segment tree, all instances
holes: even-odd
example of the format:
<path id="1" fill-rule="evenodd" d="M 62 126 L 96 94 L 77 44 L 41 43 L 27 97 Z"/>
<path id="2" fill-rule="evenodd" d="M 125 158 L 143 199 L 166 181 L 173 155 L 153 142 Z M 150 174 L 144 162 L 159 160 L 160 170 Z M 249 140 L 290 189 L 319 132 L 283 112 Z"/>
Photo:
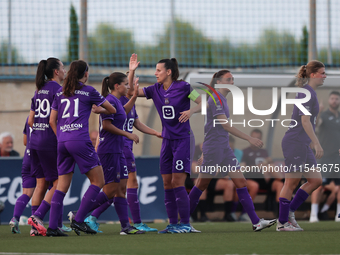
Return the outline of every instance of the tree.
<path id="1" fill-rule="evenodd" d="M 71 5 L 70 10 L 70 36 L 68 42 L 68 61 L 71 62 L 71 61 L 79 59 L 79 28 L 77 15 L 74 7 L 72 3 Z"/>
<path id="2" fill-rule="evenodd" d="M 102 23 L 97 26 L 93 35 L 89 36 L 88 40 L 89 44 L 89 60 L 90 62 L 120 65 L 124 66 L 128 65 L 131 54 L 134 52 L 135 48 L 131 31 L 119 30 L 115 28 L 109 24 Z"/>
<path id="3" fill-rule="evenodd" d="M 2 41 L 0 47 L 0 63 L 5 64 L 7 64 L 8 50 L 8 42 L 6 41 Z M 19 55 L 19 53 L 16 47 L 13 46 L 13 43 L 11 46 L 11 57 L 12 63 L 18 63 L 22 61 L 22 59 Z"/>
<path id="4" fill-rule="evenodd" d="M 301 65 L 303 65 L 307 63 L 308 61 L 308 43 L 309 33 L 306 26 L 304 26 L 302 30 L 302 37 L 300 41 L 298 55 L 298 63 Z"/>

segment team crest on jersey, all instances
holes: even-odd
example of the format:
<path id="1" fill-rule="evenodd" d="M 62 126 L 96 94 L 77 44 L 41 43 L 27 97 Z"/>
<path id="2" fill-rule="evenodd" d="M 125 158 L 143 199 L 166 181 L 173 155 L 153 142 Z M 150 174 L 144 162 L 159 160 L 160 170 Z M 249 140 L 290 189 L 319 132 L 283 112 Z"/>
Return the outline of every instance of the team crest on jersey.
<path id="1" fill-rule="evenodd" d="M 136 165 L 135 162 L 131 162 L 131 164 L 133 168 L 137 166 Z"/>
<path id="2" fill-rule="evenodd" d="M 165 98 L 165 104 L 169 104 L 169 99 L 167 98 Z"/>
<path id="3" fill-rule="evenodd" d="M 117 173 L 117 179 L 120 179 L 120 173 Z"/>

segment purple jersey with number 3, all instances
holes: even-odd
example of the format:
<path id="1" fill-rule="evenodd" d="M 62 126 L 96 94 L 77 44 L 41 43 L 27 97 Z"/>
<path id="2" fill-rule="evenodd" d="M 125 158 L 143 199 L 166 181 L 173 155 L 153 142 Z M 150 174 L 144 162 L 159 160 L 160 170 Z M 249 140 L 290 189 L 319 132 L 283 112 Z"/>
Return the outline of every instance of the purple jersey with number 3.
<path id="1" fill-rule="evenodd" d="M 50 151 L 57 150 L 57 140 L 55 135 L 53 131 L 50 127 L 49 122 L 51 107 L 53 101 L 56 93 L 61 87 L 56 81 L 50 81 L 45 83 L 43 87 L 38 91 L 36 91 L 34 96 L 31 102 L 31 111 L 35 111 L 34 122 L 33 127 L 33 131 L 31 135 L 31 149 Z"/>
<path id="2" fill-rule="evenodd" d="M 63 94 L 62 88 L 57 92 L 52 105 L 52 109 L 58 111 L 57 132 L 58 142 L 61 142 L 73 140 L 89 140 L 89 133 L 88 120 L 92 110 L 92 105 L 94 104 L 98 106 L 105 102 L 105 98 L 99 94 L 99 92 L 93 88 L 93 87 L 81 84 L 82 88 L 78 90 L 75 90 L 74 95 L 66 98 Z"/>
<path id="3" fill-rule="evenodd" d="M 124 146 L 124 136 L 114 134 L 103 129 L 102 121 L 106 120 L 110 120 L 112 125 L 119 129 L 123 130 L 123 127 L 126 119 L 126 115 L 125 110 L 120 100 L 111 94 L 109 94 L 106 99 L 112 106 L 116 108 L 116 113 L 108 115 L 104 114 L 100 114 L 100 136 L 99 140 L 100 140 L 97 153 L 99 154 L 116 153 L 122 153 Z"/>
<path id="4" fill-rule="evenodd" d="M 294 107 L 291 119 L 295 120 L 296 121 L 291 121 L 290 126 L 283 139 L 302 143 L 308 146 L 311 142 L 311 140 L 305 131 L 302 125 L 301 118 L 301 116 L 305 115 L 295 104 Z M 317 116 L 319 112 L 319 105 L 316 92 L 315 91 L 312 87 L 307 84 L 303 88 L 307 89 L 311 94 L 311 98 L 308 102 L 301 104 L 311 113 L 310 120 L 313 127 L 313 130 L 315 130 L 315 127 Z M 305 94 L 303 93 L 298 93 L 296 97 L 297 98 L 305 98 Z M 298 124 L 294 127 L 293 127 L 296 123 Z"/>
<path id="5" fill-rule="evenodd" d="M 135 104 L 127 115 L 126 120 L 124 124 L 123 130 L 128 132 L 131 133 L 133 132 L 133 127 L 135 119 L 139 118 L 138 117 L 135 107 Z M 124 146 L 128 146 L 131 150 L 133 146 L 133 141 L 125 137 L 124 138 Z M 127 103 L 128 103 L 129 99 L 127 97 L 123 96 L 120 99 L 121 102 L 123 106 Z"/>
<path id="6" fill-rule="evenodd" d="M 164 91 L 163 85 L 158 83 L 155 84 L 148 87 L 143 88 L 144 93 L 147 99 L 153 99 L 156 108 L 158 112 L 161 119 L 162 125 L 162 137 L 169 139 L 180 139 L 190 137 L 190 126 L 189 121 L 184 123 L 180 123 L 178 119 L 182 115 L 179 113 L 190 109 L 190 100 L 188 97 L 192 90 L 190 84 L 184 81 L 174 81 L 168 89 Z"/>

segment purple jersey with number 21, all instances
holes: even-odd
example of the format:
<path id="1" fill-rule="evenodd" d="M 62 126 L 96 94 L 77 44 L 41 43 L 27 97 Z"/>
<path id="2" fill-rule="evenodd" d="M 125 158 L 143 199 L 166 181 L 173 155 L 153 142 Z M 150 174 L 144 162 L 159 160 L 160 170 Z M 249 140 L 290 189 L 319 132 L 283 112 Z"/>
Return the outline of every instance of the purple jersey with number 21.
<path id="1" fill-rule="evenodd" d="M 82 88 L 78 90 L 75 90 L 74 95 L 66 98 L 63 94 L 62 88 L 57 92 L 52 105 L 52 109 L 58 111 L 57 136 L 59 142 L 74 140 L 89 140 L 89 132 L 88 121 L 90 114 L 92 110 L 92 105 L 94 104 L 98 106 L 105 102 L 105 98 L 99 94 L 99 92 L 93 88 L 93 87 L 81 84 Z"/>

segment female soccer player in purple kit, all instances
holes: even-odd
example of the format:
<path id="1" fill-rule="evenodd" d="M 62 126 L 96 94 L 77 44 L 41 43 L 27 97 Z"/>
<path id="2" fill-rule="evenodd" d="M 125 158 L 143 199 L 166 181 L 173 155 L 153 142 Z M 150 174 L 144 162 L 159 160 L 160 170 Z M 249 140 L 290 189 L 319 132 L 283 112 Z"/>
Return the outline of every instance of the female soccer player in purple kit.
<path id="1" fill-rule="evenodd" d="M 275 224 L 276 220 L 268 220 L 260 219 L 256 214 L 253 202 L 247 190 L 247 183 L 240 169 L 239 163 L 233 151 L 229 145 L 229 133 L 249 142 L 251 144 L 260 148 L 264 145 L 261 140 L 252 137 L 242 132 L 228 123 L 214 126 L 213 124 L 216 119 L 223 121 L 230 118 L 226 96 L 230 91 L 226 88 L 218 88 L 217 92 L 222 103 L 222 106 L 216 94 L 213 94 L 214 99 L 210 97 L 208 100 L 205 130 L 205 138 L 203 144 L 203 161 L 198 178 L 195 185 L 192 189 L 189 195 L 190 201 L 190 214 L 194 211 L 199 201 L 199 199 L 202 193 L 208 186 L 213 177 L 213 173 L 209 173 L 205 171 L 208 167 L 217 165 L 221 167 L 226 167 L 232 170 L 225 171 L 225 175 L 228 175 L 235 184 L 237 193 L 240 201 L 245 210 L 248 214 L 252 222 L 254 231 L 260 231 Z M 215 73 L 210 85 L 213 88 L 215 83 L 220 84 L 234 84 L 234 78 L 229 70 L 220 70 L 219 72 Z M 225 177 L 221 173 L 218 177 Z"/>
<path id="2" fill-rule="evenodd" d="M 191 232 L 191 227 L 189 222 L 190 212 L 190 204 L 188 195 L 185 188 L 185 181 L 188 173 L 190 175 L 190 139 L 191 133 L 189 121 L 181 123 L 183 112 L 190 110 L 190 99 L 200 104 L 200 98 L 198 93 L 185 81 L 177 80 L 179 76 L 178 64 L 176 58 L 171 59 L 162 59 L 157 63 L 155 75 L 157 79 L 157 83 L 139 90 L 139 96 L 144 96 L 148 99 L 153 99 L 162 123 L 162 135 L 163 139 L 160 158 L 160 170 L 163 180 L 165 192 L 165 204 L 170 223 L 167 228 L 157 233 L 187 233 Z M 180 224 L 178 224 L 178 212 L 180 216 Z"/>
<path id="3" fill-rule="evenodd" d="M 70 68 L 65 79 L 63 87 L 59 89 L 53 101 L 50 122 L 51 127 L 56 134 L 58 139 L 58 184 L 52 199 L 49 224 L 46 235 L 49 236 L 67 236 L 58 229 L 58 218 L 62 211 L 63 204 L 63 200 L 71 184 L 75 163 L 77 163 L 82 174 L 86 174 L 91 183 L 84 195 L 76 215 L 71 224 L 71 228 L 79 235 L 81 231 L 88 233 L 95 234 L 96 232 L 89 228 L 84 221 L 86 215 L 95 204 L 97 196 L 104 184 L 104 177 L 102 168 L 89 136 L 88 123 L 93 104 L 104 107 L 103 112 L 110 114 L 115 113 L 116 109 L 92 87 L 85 85 L 89 76 L 89 69 L 87 63 L 81 60 L 71 62 Z"/>
<path id="4" fill-rule="evenodd" d="M 13 234 L 20 233 L 19 224 L 19 220 L 25 208 L 32 196 L 36 185 L 36 178 L 32 177 L 31 172 L 30 148 L 30 136 L 32 128 L 28 124 L 28 118 L 27 118 L 23 132 L 24 135 L 23 138 L 24 145 L 26 146 L 25 153 L 23 159 L 21 175 L 22 175 L 22 187 L 23 193 L 17 200 L 14 209 L 13 217 L 9 223 L 11 230 Z M 31 229 L 29 235 L 34 236 L 38 235 L 38 231 L 35 229 Z"/>
<path id="5" fill-rule="evenodd" d="M 50 58 L 46 60 L 41 60 L 38 66 L 36 76 L 36 89 L 34 97 L 32 98 L 31 109 L 28 121 L 29 126 L 33 129 L 31 136 L 30 148 L 31 164 L 33 176 L 37 178 L 36 188 L 33 194 L 32 201 L 32 216 L 28 219 L 28 223 L 37 229 L 41 235 L 45 235 L 45 229 L 42 224 L 43 219 L 50 208 L 50 203 L 58 182 L 57 157 L 57 141 L 56 136 L 49 124 L 49 119 L 51 110 L 51 106 L 56 93 L 61 87 L 60 85 L 64 79 L 65 75 L 65 70 L 62 62 L 56 58 Z M 53 187 L 44 195 L 49 186 L 49 182 L 53 183 Z"/>
<path id="6" fill-rule="evenodd" d="M 107 209 L 111 205 L 114 200 L 117 213 L 125 212 L 126 215 L 118 215 L 122 221 L 122 234 L 132 234 L 138 232 L 130 227 L 125 226 L 128 219 L 127 211 L 116 207 L 121 204 L 125 204 L 125 192 L 127 195 L 127 203 L 130 209 L 135 228 L 142 231 L 151 232 L 158 230 L 149 227 L 141 221 L 139 201 L 137 194 L 138 187 L 135 160 L 132 150 L 133 144 L 133 139 L 125 132 L 132 133 L 134 125 L 139 130 L 144 133 L 161 137 L 161 133 L 148 127 L 139 121 L 137 113 L 134 105 L 128 113 L 127 107 L 129 100 L 133 98 L 134 90 L 133 84 L 137 84 L 134 78 L 134 73 L 139 64 L 137 60 L 137 54 L 132 54 L 129 66 L 129 75 L 128 79 L 124 74 L 120 73 L 111 74 L 108 81 L 104 79 L 102 95 L 117 108 L 117 113 L 111 116 L 103 116 L 102 120 L 112 120 L 111 124 L 117 128 L 125 130 L 119 132 L 113 135 L 109 133 L 110 129 L 105 128 L 108 132 L 101 130 L 101 135 L 109 136 L 105 138 L 100 136 L 101 140 L 111 139 L 113 141 L 106 143 L 115 148 L 103 148 L 99 143 L 101 154 L 99 154 L 100 159 L 104 158 L 107 153 L 114 151 L 123 151 L 126 161 L 123 167 L 127 167 L 128 175 L 128 180 L 122 173 L 119 183 L 112 182 L 112 185 L 120 186 L 121 193 L 115 199 L 111 199 L 107 202 L 103 204 L 84 220 L 93 229 L 98 231 L 99 224 L 96 222 L 101 213 Z M 124 114 L 118 113 L 118 106 L 117 98 L 125 108 L 126 116 L 124 123 L 115 116 L 123 116 Z M 107 165 L 102 162 L 104 173 L 109 169 L 111 165 Z M 123 140 L 123 149 L 119 148 L 116 140 Z M 129 81 L 129 90 L 125 89 L 127 81 Z M 110 176 L 105 175 L 105 180 L 108 184 L 108 177 Z M 111 91 L 111 95 L 109 94 L 108 87 Z M 117 79 L 112 79 L 114 75 Z M 120 134 L 125 134 L 119 138 Z M 116 203 L 121 200 L 120 204 Z"/>
<path id="7" fill-rule="evenodd" d="M 304 230 L 296 222 L 294 213 L 301 204 L 307 199 L 310 194 L 322 184 L 322 179 L 320 171 L 317 167 L 316 159 L 320 159 L 323 155 L 323 150 L 315 134 L 315 126 L 319 109 L 319 104 L 315 90 L 322 85 L 326 77 L 324 63 L 314 60 L 305 65 L 301 66 L 297 78 L 296 85 L 309 91 L 311 95 L 310 100 L 303 105 L 311 115 L 307 115 L 300 110 L 294 105 L 292 116 L 292 121 L 282 141 L 282 148 L 285 161 L 285 165 L 291 170 L 285 174 L 285 182 L 280 194 L 279 202 L 280 206 L 279 213 L 279 219 L 277 225 L 277 231 L 300 231 Z M 303 174 L 308 181 L 300 187 L 296 193 L 292 201 L 290 202 L 293 192 L 299 183 Z M 296 98 L 305 98 L 305 93 L 298 93 Z M 312 147 L 315 151 L 315 155 L 313 154 Z"/>
<path id="8" fill-rule="evenodd" d="M 113 202 L 122 227 L 120 235 L 134 234 L 142 234 L 146 232 L 140 231 L 129 224 L 128 213 L 128 205 L 125 197 L 128 174 L 125 157 L 123 153 L 124 143 L 124 137 L 137 143 L 139 142 L 138 136 L 123 130 L 124 124 L 126 120 L 126 113 L 130 112 L 133 107 L 137 97 L 138 89 L 138 78 L 135 83 L 135 93 L 127 103 L 123 105 L 119 99 L 127 94 L 128 79 L 125 74 L 118 72 L 114 72 L 109 76 L 104 78 L 102 85 L 102 94 L 110 104 L 114 106 L 116 110 L 115 114 L 108 115 L 100 114 L 100 126 L 99 143 L 97 152 L 103 167 L 104 172 L 105 184 L 103 188 L 103 192 L 99 193 L 96 199 L 96 205 L 91 209 L 95 209 L 90 216 L 86 220 L 91 228 L 98 231 L 96 220 L 102 212 L 106 210 Z"/>

